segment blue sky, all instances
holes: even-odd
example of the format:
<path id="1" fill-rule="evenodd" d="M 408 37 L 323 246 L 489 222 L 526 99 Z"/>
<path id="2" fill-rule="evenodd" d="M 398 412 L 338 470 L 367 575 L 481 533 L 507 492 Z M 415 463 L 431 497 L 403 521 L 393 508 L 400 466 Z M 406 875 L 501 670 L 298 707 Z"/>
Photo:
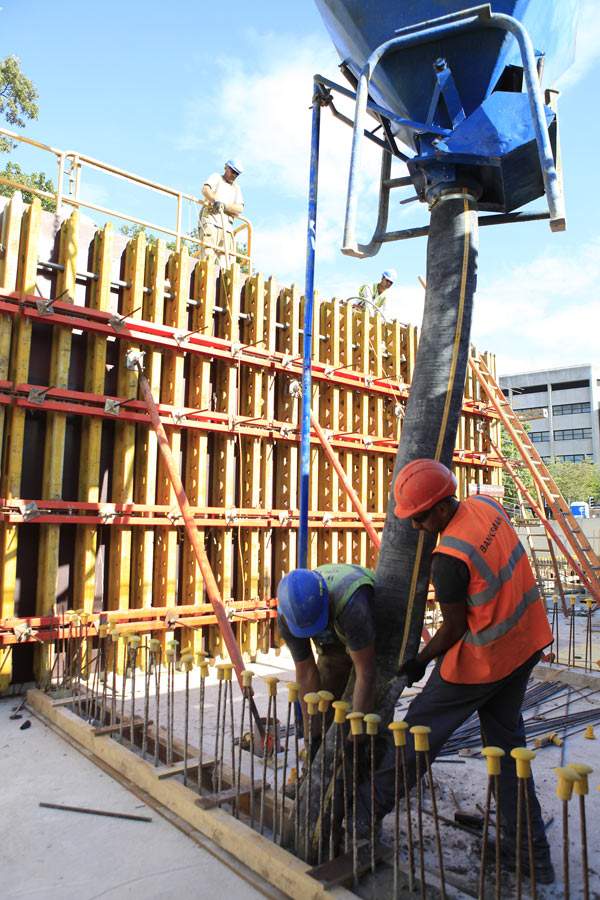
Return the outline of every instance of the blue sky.
<path id="1" fill-rule="evenodd" d="M 312 0 L 284 4 L 260 0 L 251 4 L 232 0 L 225 4 L 173 0 L 168 4 L 154 0 L 107 0 L 95 5 L 70 0 L 4 0 L 0 14 L 0 57 L 15 53 L 40 92 L 40 116 L 24 133 L 56 147 L 73 149 L 160 182 L 199 195 L 203 179 L 231 156 L 241 157 L 246 169 L 240 181 L 255 230 L 256 267 L 284 283 L 303 284 L 311 77 L 316 70 L 337 80 L 337 58 Z M 586 362 L 599 364 L 600 304 L 600 227 L 598 223 L 596 165 L 600 125 L 595 109 L 599 88 L 600 24 L 595 0 L 583 0 L 576 64 L 560 85 L 561 132 L 567 194 L 568 232 L 553 236 L 545 222 L 482 230 L 473 339 L 479 348 L 496 352 L 501 373 Z M 349 129 L 324 114 L 318 233 L 317 286 L 323 296 L 351 296 L 362 282 L 377 278 L 382 269 L 393 265 L 400 275 L 388 310 L 402 321 L 420 323 L 423 295 L 416 277 L 425 274 L 425 241 L 421 239 L 388 246 L 375 260 L 356 261 L 339 253 L 349 152 Z M 126 209 L 152 221 L 167 222 L 171 213 L 164 203 L 148 192 L 132 191 L 118 181 L 97 178 L 83 184 L 83 196 L 100 204 Z M 378 160 L 374 153 L 367 160 L 362 199 L 363 239 L 370 235 L 374 222 Z M 416 203 L 395 210 L 393 222 L 405 225 L 426 222 L 426 210 Z M 54 174 L 52 162 L 33 153 L 15 157 L 30 167 Z M 193 228 L 195 212 L 186 207 L 183 225 Z"/>

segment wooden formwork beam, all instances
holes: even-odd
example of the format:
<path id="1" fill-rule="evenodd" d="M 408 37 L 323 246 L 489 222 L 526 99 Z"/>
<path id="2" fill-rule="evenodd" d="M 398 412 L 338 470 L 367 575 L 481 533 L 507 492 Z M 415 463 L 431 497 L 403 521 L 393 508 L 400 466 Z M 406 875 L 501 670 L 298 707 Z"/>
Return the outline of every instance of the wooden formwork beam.
<path id="1" fill-rule="evenodd" d="M 150 526 L 143 529 L 134 529 L 131 539 L 132 566 L 130 604 L 133 608 L 151 607 L 153 603 L 155 528 Z M 157 502 L 158 442 L 155 432 L 144 425 L 139 425 L 136 430 L 135 470 L 133 492 L 134 500 L 141 504 L 152 504 Z M 143 318 L 148 321 L 164 322 L 167 251 L 164 241 L 158 240 L 146 248 L 146 278 L 148 289 L 143 298 Z M 160 395 L 163 356 L 156 348 L 149 348 L 144 359 L 145 373 L 154 396 Z"/>

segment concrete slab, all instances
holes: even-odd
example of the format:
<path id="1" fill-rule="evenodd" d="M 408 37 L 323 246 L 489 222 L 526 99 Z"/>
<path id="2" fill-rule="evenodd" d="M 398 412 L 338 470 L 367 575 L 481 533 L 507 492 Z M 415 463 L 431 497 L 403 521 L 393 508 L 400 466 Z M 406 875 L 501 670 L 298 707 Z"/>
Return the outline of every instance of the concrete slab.
<path id="1" fill-rule="evenodd" d="M 0 700 L 0 870 L 2 874 L 2 896 L 8 900 L 15 898 L 43 898 L 47 900 L 117 900 L 142 897 L 146 900 L 186 896 L 232 896 L 249 900 L 264 896 L 208 852 L 196 844 L 39 721 L 22 710 L 23 719 L 9 720 L 17 699 Z M 40 801 L 84 806 L 153 817 L 151 823 L 128 821 L 39 808 Z M 31 726 L 24 731 L 19 727 L 31 718 Z"/>

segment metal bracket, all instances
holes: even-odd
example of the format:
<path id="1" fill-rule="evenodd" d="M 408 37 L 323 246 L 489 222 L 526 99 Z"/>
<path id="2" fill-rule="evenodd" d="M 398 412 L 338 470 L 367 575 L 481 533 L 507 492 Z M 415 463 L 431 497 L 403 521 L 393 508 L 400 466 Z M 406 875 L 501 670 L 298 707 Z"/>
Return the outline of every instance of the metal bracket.
<path id="1" fill-rule="evenodd" d="M 100 507 L 99 510 L 99 516 L 105 523 L 116 516 L 117 514 L 113 504 L 108 504 Z"/>
<path id="2" fill-rule="evenodd" d="M 46 398 L 46 394 L 53 388 L 50 387 L 43 388 L 32 388 L 29 392 L 27 398 L 28 402 L 34 403 L 40 405 L 44 402 Z"/>
<path id="3" fill-rule="evenodd" d="M 171 414 L 172 418 L 176 425 L 181 425 L 184 421 L 187 415 L 185 411 L 181 409 L 172 409 Z"/>
<path id="4" fill-rule="evenodd" d="M 144 367 L 143 360 L 145 356 L 145 352 L 137 349 L 129 349 L 126 354 L 125 361 L 126 368 L 130 370 L 136 370 L 143 371 Z"/>
<path id="5" fill-rule="evenodd" d="M 238 517 L 238 512 L 236 508 L 230 508 L 225 510 L 225 517 L 226 525 L 230 526 L 234 524 Z"/>
<path id="6" fill-rule="evenodd" d="M 37 310 L 40 315 L 50 315 L 54 313 L 53 302 L 55 301 L 52 299 L 43 299 L 36 300 L 36 306 Z"/>
<path id="7" fill-rule="evenodd" d="M 289 388 L 288 388 L 290 396 L 294 398 L 298 398 L 302 397 L 302 390 L 301 383 L 297 380 L 292 380 L 289 384 Z"/>
<path id="8" fill-rule="evenodd" d="M 34 500 L 29 502 L 19 503 L 19 510 L 25 522 L 27 522 L 39 516 L 40 512 L 38 507 Z"/>
<path id="9" fill-rule="evenodd" d="M 180 520 L 183 521 L 183 517 L 179 508 L 180 507 L 175 507 L 170 509 L 166 515 L 173 525 L 178 524 Z"/>
<path id="10" fill-rule="evenodd" d="M 107 398 L 104 404 L 104 411 L 112 415 L 118 416 L 120 413 L 121 402 Z"/>
<path id="11" fill-rule="evenodd" d="M 278 515 L 279 522 L 283 526 L 287 526 L 290 521 L 290 515 L 288 511 L 280 511 Z"/>

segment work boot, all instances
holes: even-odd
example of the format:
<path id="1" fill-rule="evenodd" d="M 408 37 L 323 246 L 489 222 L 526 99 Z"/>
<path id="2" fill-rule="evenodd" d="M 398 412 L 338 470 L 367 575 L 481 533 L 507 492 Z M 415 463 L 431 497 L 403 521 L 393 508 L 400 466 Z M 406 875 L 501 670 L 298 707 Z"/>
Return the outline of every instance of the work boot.
<path id="1" fill-rule="evenodd" d="M 536 883 L 545 885 L 555 883 L 555 874 L 549 848 L 534 849 L 534 866 Z M 501 849 L 501 856 L 503 867 L 512 872 L 516 871 L 515 844 L 508 845 L 503 841 Z M 521 855 L 521 870 L 525 878 L 530 878 L 529 855 L 526 846 Z M 491 837 L 488 841 L 486 856 L 486 864 L 492 866 L 495 862 L 495 841 Z"/>

